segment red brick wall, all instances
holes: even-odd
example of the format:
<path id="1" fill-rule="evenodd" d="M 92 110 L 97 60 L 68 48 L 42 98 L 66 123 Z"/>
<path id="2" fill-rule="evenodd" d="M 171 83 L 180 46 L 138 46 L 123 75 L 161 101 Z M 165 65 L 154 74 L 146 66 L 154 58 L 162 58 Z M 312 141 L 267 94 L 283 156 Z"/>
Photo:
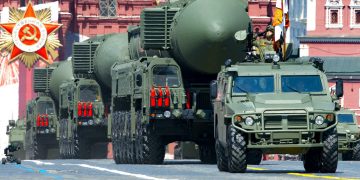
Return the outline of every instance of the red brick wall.
<path id="1" fill-rule="evenodd" d="M 359 56 L 360 54 L 360 44 L 343 44 L 317 43 L 309 43 L 307 44 L 309 47 L 309 55 L 312 56 Z"/>

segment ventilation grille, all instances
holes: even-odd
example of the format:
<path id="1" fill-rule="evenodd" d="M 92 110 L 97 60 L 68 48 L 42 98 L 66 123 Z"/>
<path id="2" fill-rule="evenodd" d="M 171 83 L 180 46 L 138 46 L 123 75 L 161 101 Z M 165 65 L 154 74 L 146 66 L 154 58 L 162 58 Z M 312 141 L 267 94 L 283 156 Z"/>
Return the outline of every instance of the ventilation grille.
<path id="1" fill-rule="evenodd" d="M 75 76 L 87 74 L 92 74 L 94 71 L 94 65 L 93 61 L 95 52 L 100 43 L 98 42 L 81 42 L 79 43 L 74 43 L 73 46 L 73 56 L 72 58 L 73 72 Z"/>
<path id="2" fill-rule="evenodd" d="M 166 8 L 148 8 L 144 9 L 141 15 L 141 34 L 142 44 L 144 49 L 166 49 L 170 48 L 170 32 L 171 24 L 176 13 L 178 12 L 179 8 L 169 8 L 171 9 Z"/>
<path id="3" fill-rule="evenodd" d="M 34 92 L 38 93 L 39 92 L 48 92 L 49 88 L 50 78 L 51 74 L 54 69 L 54 68 L 49 67 L 51 68 L 35 68 L 33 72 L 34 78 L 34 83 L 33 88 L 34 86 Z"/>

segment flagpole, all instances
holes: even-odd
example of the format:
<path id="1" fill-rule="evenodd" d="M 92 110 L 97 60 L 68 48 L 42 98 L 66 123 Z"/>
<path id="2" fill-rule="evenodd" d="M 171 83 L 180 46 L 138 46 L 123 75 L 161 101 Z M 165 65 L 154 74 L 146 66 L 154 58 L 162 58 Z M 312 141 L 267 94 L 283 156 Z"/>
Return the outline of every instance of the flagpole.
<path id="1" fill-rule="evenodd" d="M 283 61 L 286 61 L 286 29 L 287 31 L 286 24 L 286 16 L 285 12 L 284 1 L 285 1 L 286 4 L 286 0 L 285 0 L 282 1 L 283 13 L 283 19 L 284 23 L 283 21 L 284 24 L 283 29 L 284 27 L 283 31 L 284 35 L 283 34 L 284 39 L 283 54 Z M 288 6 L 287 8 L 289 8 Z"/>

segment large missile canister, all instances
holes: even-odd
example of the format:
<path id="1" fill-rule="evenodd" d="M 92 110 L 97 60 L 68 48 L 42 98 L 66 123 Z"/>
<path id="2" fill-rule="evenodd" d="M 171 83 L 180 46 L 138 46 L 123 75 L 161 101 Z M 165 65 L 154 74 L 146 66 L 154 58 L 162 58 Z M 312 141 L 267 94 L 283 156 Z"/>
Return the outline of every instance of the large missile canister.
<path id="1" fill-rule="evenodd" d="M 221 67 L 227 59 L 231 59 L 234 61 L 241 61 L 245 58 L 247 42 L 246 37 L 251 25 L 249 17 L 246 10 L 247 6 L 247 3 L 241 0 L 197 0 L 190 3 L 180 11 L 179 11 L 174 20 L 171 35 L 171 39 L 172 51 L 176 58 L 176 60 L 189 74 L 193 74 L 194 72 L 202 74 L 214 74 L 219 72 Z"/>
<path id="2" fill-rule="evenodd" d="M 50 78 L 50 92 L 54 99 L 54 100 L 58 101 L 59 99 L 59 88 L 62 83 L 68 81 L 73 80 L 74 78 L 72 70 L 72 62 L 70 61 L 64 61 L 60 63 L 60 64 L 57 68 L 53 70 L 51 75 Z"/>
<path id="3" fill-rule="evenodd" d="M 96 78 L 109 88 L 111 88 L 111 68 L 114 63 L 121 60 L 127 59 L 131 58 L 129 57 L 128 42 L 128 37 L 127 33 L 118 33 L 120 34 L 115 34 L 106 38 L 98 47 L 95 53 L 94 59 L 93 64 L 94 62 L 94 70 Z"/>

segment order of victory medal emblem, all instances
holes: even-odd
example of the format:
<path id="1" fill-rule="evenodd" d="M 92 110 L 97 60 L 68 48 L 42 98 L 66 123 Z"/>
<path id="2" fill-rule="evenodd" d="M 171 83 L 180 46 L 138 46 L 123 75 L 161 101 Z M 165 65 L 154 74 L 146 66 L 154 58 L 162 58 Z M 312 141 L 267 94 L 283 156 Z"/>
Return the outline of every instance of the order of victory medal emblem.
<path id="1" fill-rule="evenodd" d="M 29 2 L 27 6 L 25 11 L 18 10 L 14 8 L 10 9 L 10 14 L 9 23 L 0 24 L 0 27 L 5 30 L 5 31 L 0 38 L 0 50 L 11 51 L 11 54 L 9 63 L 13 62 L 17 60 L 21 60 L 26 66 L 28 68 L 32 67 L 37 60 L 41 60 L 48 64 L 52 63 L 48 54 L 49 51 L 51 58 L 55 58 L 57 54 L 55 50 L 57 48 L 61 45 L 56 35 L 55 36 L 55 31 L 62 25 L 60 24 L 51 23 L 51 13 L 50 9 L 43 9 L 35 12 L 31 2 Z"/>

